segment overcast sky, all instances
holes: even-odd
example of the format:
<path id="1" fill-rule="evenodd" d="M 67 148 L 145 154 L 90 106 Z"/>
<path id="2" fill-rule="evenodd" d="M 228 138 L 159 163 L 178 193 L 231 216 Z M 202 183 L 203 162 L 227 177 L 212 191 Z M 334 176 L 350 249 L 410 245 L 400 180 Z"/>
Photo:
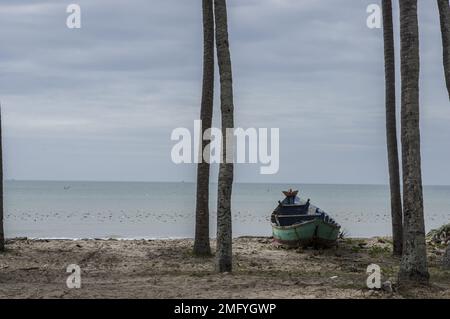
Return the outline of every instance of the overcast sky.
<path id="1" fill-rule="evenodd" d="M 199 118 L 201 90 L 202 40 L 201 0 L 53 0 L 2 0 L 0 6 L 0 97 L 3 107 L 5 168 L 7 179 L 195 181 L 195 165 L 174 165 L 170 158 L 172 130 L 177 127 L 192 128 L 194 120 Z M 384 105 L 384 75 L 382 30 L 366 28 L 367 6 L 376 0 L 229 0 L 229 29 L 234 78 L 236 127 L 280 127 L 280 169 L 277 175 L 259 175 L 259 165 L 237 165 L 236 180 L 242 182 L 387 183 Z M 424 184 L 450 184 L 450 107 L 444 84 L 439 20 L 436 1 L 419 0 L 421 43 L 421 123 Z M 66 28 L 66 6 L 77 2 L 82 8 L 82 29 Z M 216 98 L 214 120 L 217 127 L 220 122 L 219 102 Z M 394 7 L 395 30 L 398 34 L 398 8 Z"/>

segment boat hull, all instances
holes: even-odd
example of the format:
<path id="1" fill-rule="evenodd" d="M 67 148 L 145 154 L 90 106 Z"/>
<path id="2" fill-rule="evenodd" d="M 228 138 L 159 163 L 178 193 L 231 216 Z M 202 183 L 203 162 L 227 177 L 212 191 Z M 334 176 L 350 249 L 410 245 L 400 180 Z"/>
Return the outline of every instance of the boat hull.
<path id="1" fill-rule="evenodd" d="M 323 220 L 318 218 L 313 220 L 288 226 L 279 226 L 275 224 L 272 224 L 272 229 L 274 241 L 284 246 L 295 247 L 302 246 L 329 247 L 335 245 L 341 228 L 337 225 L 328 223 Z"/>

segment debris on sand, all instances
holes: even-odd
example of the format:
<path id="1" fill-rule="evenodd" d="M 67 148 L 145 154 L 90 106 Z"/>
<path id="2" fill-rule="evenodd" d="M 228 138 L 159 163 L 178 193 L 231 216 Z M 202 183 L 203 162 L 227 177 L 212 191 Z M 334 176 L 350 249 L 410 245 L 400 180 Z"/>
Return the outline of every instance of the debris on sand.
<path id="1" fill-rule="evenodd" d="M 426 237 L 429 242 L 436 244 L 445 244 L 445 245 L 450 243 L 450 223 L 445 225 L 444 225 L 437 229 L 432 230 L 428 233 Z"/>

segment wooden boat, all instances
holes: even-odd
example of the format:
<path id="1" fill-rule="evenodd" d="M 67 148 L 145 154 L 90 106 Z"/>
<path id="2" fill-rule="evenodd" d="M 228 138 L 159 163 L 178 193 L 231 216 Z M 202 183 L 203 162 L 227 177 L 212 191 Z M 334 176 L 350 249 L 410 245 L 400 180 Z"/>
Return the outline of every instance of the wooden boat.
<path id="1" fill-rule="evenodd" d="M 340 232 L 340 225 L 336 222 L 327 214 L 320 209 L 310 204 L 310 200 L 304 201 L 297 197 L 298 191 L 289 190 L 283 193 L 286 197 L 273 212 L 271 218 L 273 237 L 275 242 L 284 246 L 293 247 L 303 246 L 328 247 L 335 245 Z"/>

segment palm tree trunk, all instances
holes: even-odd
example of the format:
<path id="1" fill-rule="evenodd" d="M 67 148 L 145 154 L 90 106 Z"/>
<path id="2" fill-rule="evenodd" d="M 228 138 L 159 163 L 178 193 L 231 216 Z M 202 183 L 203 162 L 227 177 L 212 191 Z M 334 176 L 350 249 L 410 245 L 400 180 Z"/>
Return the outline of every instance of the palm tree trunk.
<path id="1" fill-rule="evenodd" d="M 1 106 L 0 109 L 0 251 L 4 251 L 5 247 L 4 229 L 3 220 L 4 213 L 3 210 L 3 165 L 2 138 L 2 133 L 1 112 Z"/>
<path id="2" fill-rule="evenodd" d="M 391 211 L 392 221 L 393 243 L 393 254 L 401 257 L 402 253 L 403 229 L 401 196 L 400 181 L 399 162 L 396 119 L 396 97 L 395 74 L 395 59 L 394 38 L 392 12 L 392 0 L 382 0 L 383 12 L 384 40 L 385 75 L 386 89 L 386 122 L 387 144 L 388 161 L 390 182 Z"/>
<path id="3" fill-rule="evenodd" d="M 444 254 L 442 265 L 443 268 L 447 270 L 450 270 L 450 244 L 449 244 Z"/>
<path id="4" fill-rule="evenodd" d="M 202 5 L 203 11 L 203 80 L 201 110 L 202 136 L 206 130 L 210 129 L 212 124 L 214 88 L 214 21 L 213 0 L 204 0 Z M 210 168 L 209 159 L 204 159 L 198 164 L 197 173 L 196 219 L 194 248 L 193 250 L 195 255 L 211 255 L 209 232 L 209 188 Z M 209 141 L 202 139 L 202 154 Z"/>
<path id="5" fill-rule="evenodd" d="M 403 180 L 404 237 L 403 248 L 403 254 L 400 266 L 399 277 L 399 284 L 405 284 L 409 282 L 424 283 L 428 282 L 429 276 L 427 264 L 424 218 L 423 196 L 421 170 L 420 136 L 419 119 L 419 75 L 420 71 L 419 36 L 417 10 L 417 0 L 400 0 L 400 11 L 401 59 L 402 103 L 401 118 L 402 126 L 401 130 L 402 146 Z"/>
<path id="6" fill-rule="evenodd" d="M 233 178 L 233 163 L 228 159 L 233 153 L 233 147 L 232 136 L 229 136 L 229 129 L 234 128 L 234 114 L 232 76 L 232 72 L 228 38 L 227 8 L 225 0 L 214 0 L 214 8 L 216 27 L 216 42 L 219 68 L 220 78 L 221 102 L 222 130 L 223 141 L 222 144 L 222 159 L 219 170 L 218 189 L 217 222 L 217 271 L 222 272 L 228 272 L 232 270 L 232 231 L 231 208 L 231 201 Z"/>
<path id="7" fill-rule="evenodd" d="M 450 11 L 449 0 L 438 0 L 439 13 L 440 17 L 440 21 L 442 37 L 443 49 L 443 60 L 445 77 L 448 94 L 450 100 Z"/>

